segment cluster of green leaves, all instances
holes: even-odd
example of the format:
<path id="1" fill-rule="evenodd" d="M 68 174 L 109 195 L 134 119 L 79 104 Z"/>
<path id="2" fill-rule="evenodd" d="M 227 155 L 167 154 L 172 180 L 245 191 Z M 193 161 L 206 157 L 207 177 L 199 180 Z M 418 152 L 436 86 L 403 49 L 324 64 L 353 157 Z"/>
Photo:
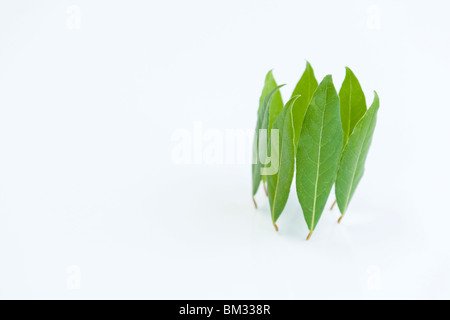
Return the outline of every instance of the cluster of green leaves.
<path id="1" fill-rule="evenodd" d="M 346 76 L 338 95 L 334 86 L 331 75 L 327 75 L 320 84 L 316 80 L 313 69 L 308 62 L 306 69 L 288 102 L 284 106 L 280 91 L 282 86 L 278 86 L 271 71 L 267 74 L 263 91 L 260 99 L 254 143 L 254 159 L 252 167 L 253 189 L 253 200 L 256 208 L 255 196 L 261 184 L 267 187 L 266 192 L 269 199 L 272 221 L 278 232 L 276 223 L 285 208 L 295 175 L 297 196 L 310 232 L 307 239 L 310 238 L 320 219 L 332 188 L 335 183 L 336 200 L 341 214 L 340 222 L 347 211 L 349 204 L 364 173 L 364 167 L 374 131 L 379 107 L 379 98 L 376 92 L 372 106 L 368 109 L 363 91 L 357 78 L 350 69 L 346 67 Z M 268 153 L 271 159 L 278 159 L 278 172 L 268 174 L 264 169 L 268 164 Z M 273 130 L 277 130 L 278 143 L 271 144 Z"/>

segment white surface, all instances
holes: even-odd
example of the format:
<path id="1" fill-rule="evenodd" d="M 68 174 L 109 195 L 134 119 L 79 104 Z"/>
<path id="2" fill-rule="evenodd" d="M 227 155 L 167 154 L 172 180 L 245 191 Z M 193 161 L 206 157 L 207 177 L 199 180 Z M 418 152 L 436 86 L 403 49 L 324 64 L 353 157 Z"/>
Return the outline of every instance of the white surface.
<path id="1" fill-rule="evenodd" d="M 0 13 L 0 298 L 162 298 L 193 299 L 388 298 L 450 298 L 449 141 L 449 116 L 450 29 L 448 1 L 290 1 L 247 0 L 207 1 L 86 1 L 27 1 L 2 1 Z M 172 134 L 181 128 L 192 131 L 197 120 L 207 129 L 254 129 L 257 105 L 265 74 L 272 67 L 279 82 L 289 84 L 282 92 L 286 100 L 305 67 L 304 58 L 311 62 L 320 81 L 328 73 L 332 73 L 338 89 L 348 65 L 361 80 L 369 105 L 376 89 L 382 98 L 379 119 L 365 175 L 342 226 L 335 224 L 339 213 L 326 211 L 310 243 L 305 241 L 307 230 L 294 192 L 279 223 L 280 233 L 274 233 L 264 195 L 257 195 L 261 208 L 255 212 L 250 195 L 250 167 L 246 165 L 175 165 L 172 160 Z"/>

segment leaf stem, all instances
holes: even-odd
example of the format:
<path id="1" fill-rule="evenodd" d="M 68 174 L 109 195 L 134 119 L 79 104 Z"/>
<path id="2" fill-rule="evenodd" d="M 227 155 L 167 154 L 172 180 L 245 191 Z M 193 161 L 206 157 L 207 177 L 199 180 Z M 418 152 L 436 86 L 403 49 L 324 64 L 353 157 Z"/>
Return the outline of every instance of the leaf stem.
<path id="1" fill-rule="evenodd" d="M 344 215 L 343 215 L 339 218 L 338 223 L 340 224 L 341 223 L 343 218 L 344 218 Z"/>
<path id="2" fill-rule="evenodd" d="M 278 225 L 277 227 L 276 223 L 273 223 L 273 224 L 275 228 L 276 232 L 280 231 L 279 230 Z"/>
<path id="3" fill-rule="evenodd" d="M 259 209 L 258 208 L 256 201 L 254 197 L 252 197 L 255 208 L 255 209 Z"/>
<path id="4" fill-rule="evenodd" d="M 263 183 L 266 196 L 268 196 L 268 191 L 267 187 L 265 183 Z"/>
<path id="5" fill-rule="evenodd" d="M 311 230 L 306 240 L 310 240 L 310 239 L 312 236 L 314 230 Z"/>
<path id="6" fill-rule="evenodd" d="M 332 211 L 337 203 L 337 201 L 336 199 L 330 209 L 330 211 Z"/>

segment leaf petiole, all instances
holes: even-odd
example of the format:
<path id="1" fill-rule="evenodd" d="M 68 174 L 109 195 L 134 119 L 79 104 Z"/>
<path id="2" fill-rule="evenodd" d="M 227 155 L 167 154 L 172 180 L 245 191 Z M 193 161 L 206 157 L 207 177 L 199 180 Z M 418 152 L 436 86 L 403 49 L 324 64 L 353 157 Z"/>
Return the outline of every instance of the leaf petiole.
<path id="1" fill-rule="evenodd" d="M 332 211 L 337 203 L 337 201 L 336 199 L 330 209 L 330 211 Z"/>

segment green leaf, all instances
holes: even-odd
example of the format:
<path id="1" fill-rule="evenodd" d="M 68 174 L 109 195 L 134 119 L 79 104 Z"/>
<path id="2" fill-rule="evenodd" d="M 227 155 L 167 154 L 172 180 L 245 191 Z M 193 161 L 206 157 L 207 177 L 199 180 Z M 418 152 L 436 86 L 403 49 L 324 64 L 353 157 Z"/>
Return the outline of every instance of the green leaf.
<path id="1" fill-rule="evenodd" d="M 272 69 L 266 74 L 265 82 L 262 93 L 260 97 L 258 113 L 258 119 L 261 113 L 263 118 L 265 111 L 264 108 L 264 101 L 267 95 L 274 89 L 278 86 L 274 78 Z M 276 118 L 275 114 L 276 115 L 280 113 L 283 107 L 283 103 L 282 98 L 280 92 L 276 92 L 271 102 L 270 107 L 272 110 L 272 118 L 268 120 L 271 127 Z M 259 186 L 260 180 L 257 185 L 255 195 Z M 256 127 L 256 132 L 259 132 L 260 128 Z M 258 147 L 256 144 L 256 151 L 258 154 Z M 265 183 L 265 175 L 262 178 Z"/>
<path id="2" fill-rule="evenodd" d="M 340 115 L 339 98 L 332 81 L 331 75 L 325 77 L 318 87 L 313 96 L 305 116 L 300 136 L 297 155 L 297 171 L 296 180 L 298 197 L 303 210 L 304 216 L 310 230 L 309 239 L 317 224 L 321 216 L 333 184 L 335 180 L 343 144 L 343 133 Z"/>
<path id="3" fill-rule="evenodd" d="M 375 91 L 375 97 L 372 105 L 360 121 L 358 122 L 348 140 L 347 144 L 344 148 L 336 181 L 336 188 L 335 186 L 337 203 L 343 217 L 344 216 L 354 193 L 364 173 L 365 163 L 371 143 L 377 119 L 377 114 L 379 107 L 379 98 L 377 93 Z"/>
<path id="4" fill-rule="evenodd" d="M 296 104 L 299 104 L 299 107 L 294 109 L 298 112 L 294 112 L 294 123 L 298 127 L 296 131 L 296 136 L 295 140 L 297 144 L 298 142 L 300 133 L 306 111 L 311 101 L 313 95 L 318 86 L 318 83 L 315 77 L 313 69 L 308 61 L 304 72 L 293 93 L 293 97 L 298 96 L 302 97 L 298 100 L 297 100 Z"/>
<path id="5" fill-rule="evenodd" d="M 294 114 L 303 106 L 298 103 L 300 96 L 295 96 L 286 105 L 277 119 L 273 124 L 272 133 L 277 129 L 279 133 L 279 138 L 274 148 L 270 148 L 271 157 L 279 159 L 279 169 L 276 174 L 267 176 L 269 201 L 271 210 L 272 220 L 277 231 L 276 223 L 284 209 L 288 199 L 291 187 L 295 169 L 295 159 L 297 147 L 296 135 L 296 131 L 299 127 L 295 120 Z"/>
<path id="6" fill-rule="evenodd" d="M 346 76 L 343 83 L 339 94 L 340 100 L 340 104 L 342 124 L 343 129 L 344 133 L 344 147 L 347 142 L 349 136 L 350 136 L 359 120 L 363 117 L 367 110 L 366 102 L 364 94 L 358 80 L 350 68 L 346 68 Z"/>
<path id="7" fill-rule="evenodd" d="M 258 111 L 258 116 L 254 139 L 253 152 L 252 176 L 253 188 L 253 197 L 257 193 L 262 178 L 261 173 L 261 162 L 258 157 L 262 154 L 266 154 L 265 150 L 260 150 L 260 130 L 264 129 L 268 130 L 270 121 L 271 107 L 271 103 L 274 97 L 279 90 L 283 85 L 276 87 L 269 92 L 264 99 L 261 107 Z M 261 144 L 267 146 L 267 136 L 266 143 Z"/>

